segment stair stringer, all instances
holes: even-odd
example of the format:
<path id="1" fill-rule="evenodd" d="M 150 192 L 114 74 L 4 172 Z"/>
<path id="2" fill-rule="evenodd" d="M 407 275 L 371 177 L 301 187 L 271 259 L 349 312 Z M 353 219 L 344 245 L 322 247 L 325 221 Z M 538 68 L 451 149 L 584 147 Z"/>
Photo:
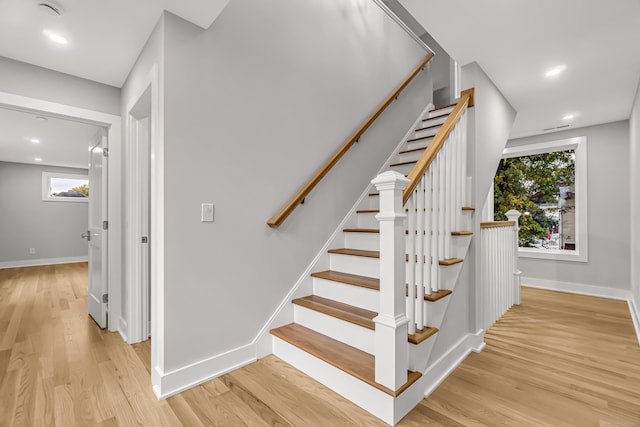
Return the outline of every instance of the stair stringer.
<path id="1" fill-rule="evenodd" d="M 256 346 L 257 359 L 273 354 L 273 337 L 268 333 L 272 329 L 293 322 L 294 312 L 291 300 L 313 293 L 313 284 L 311 273 L 315 271 L 327 269 L 329 265 L 329 257 L 328 250 L 332 247 L 336 247 L 339 242 L 343 241 L 343 229 L 357 226 L 357 215 L 356 211 L 364 206 L 368 206 L 370 197 L 367 195 L 373 190 L 373 185 L 369 184 L 323 246 L 286 295 L 253 340 L 251 344 Z M 430 102 L 425 109 L 421 112 L 412 125 L 392 151 L 390 155 L 381 166 L 376 175 L 386 170 L 391 162 L 398 157 L 398 152 L 414 132 L 416 127 L 421 123 L 424 116 L 435 107 Z"/>

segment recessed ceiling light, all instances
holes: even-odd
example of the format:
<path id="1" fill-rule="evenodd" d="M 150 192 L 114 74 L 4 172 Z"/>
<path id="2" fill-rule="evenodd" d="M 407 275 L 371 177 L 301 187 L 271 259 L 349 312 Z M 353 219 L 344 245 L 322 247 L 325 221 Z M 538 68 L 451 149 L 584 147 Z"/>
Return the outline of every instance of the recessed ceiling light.
<path id="1" fill-rule="evenodd" d="M 35 119 L 41 122 L 45 122 L 48 121 L 48 118 L 41 116 L 36 116 Z"/>
<path id="2" fill-rule="evenodd" d="M 39 139 L 35 138 L 31 138 L 30 141 L 31 142 L 37 144 L 39 144 L 41 141 Z"/>
<path id="3" fill-rule="evenodd" d="M 567 65 L 562 64 L 552 68 L 548 70 L 545 74 L 545 76 L 549 78 L 557 76 L 563 72 L 567 69 Z"/>
<path id="4" fill-rule="evenodd" d="M 44 29 L 42 33 L 52 41 L 58 44 L 62 44 L 64 45 L 68 44 L 68 40 L 66 38 L 59 34 L 47 29 Z"/>
<path id="5" fill-rule="evenodd" d="M 563 120 L 571 120 L 575 118 L 575 115 L 573 114 L 568 114 L 563 117 Z"/>
<path id="6" fill-rule="evenodd" d="M 38 161 L 42 161 L 42 158 L 37 157 L 35 158 L 34 159 L 34 160 L 40 162 Z"/>

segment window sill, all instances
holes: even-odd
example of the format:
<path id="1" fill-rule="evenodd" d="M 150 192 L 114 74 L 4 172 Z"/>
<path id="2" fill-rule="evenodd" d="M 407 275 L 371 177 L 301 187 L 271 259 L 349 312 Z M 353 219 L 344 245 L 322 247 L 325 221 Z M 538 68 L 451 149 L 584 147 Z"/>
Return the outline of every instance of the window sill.
<path id="1" fill-rule="evenodd" d="M 554 250 L 527 248 L 518 248 L 518 253 L 519 257 L 528 258 L 544 259 L 560 261 L 583 262 L 588 262 L 587 252 L 586 250 L 580 251 Z"/>

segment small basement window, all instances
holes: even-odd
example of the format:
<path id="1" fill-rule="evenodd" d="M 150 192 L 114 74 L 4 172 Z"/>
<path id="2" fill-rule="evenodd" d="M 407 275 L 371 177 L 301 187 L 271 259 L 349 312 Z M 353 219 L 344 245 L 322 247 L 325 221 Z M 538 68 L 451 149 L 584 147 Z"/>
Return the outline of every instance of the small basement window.
<path id="1" fill-rule="evenodd" d="M 89 182 L 88 175 L 72 174 L 66 174 L 50 172 L 42 172 L 42 201 L 49 201 L 80 202 L 87 202 L 89 197 Z"/>

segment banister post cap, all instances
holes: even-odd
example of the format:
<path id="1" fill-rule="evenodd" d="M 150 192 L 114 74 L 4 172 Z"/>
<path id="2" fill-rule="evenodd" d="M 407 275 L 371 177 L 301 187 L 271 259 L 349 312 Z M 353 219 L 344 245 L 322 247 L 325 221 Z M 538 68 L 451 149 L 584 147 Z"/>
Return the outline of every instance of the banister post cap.
<path id="1" fill-rule="evenodd" d="M 514 210 L 513 209 L 506 212 L 505 215 L 509 220 L 514 221 L 518 219 L 521 215 L 520 211 Z"/>
<path id="2" fill-rule="evenodd" d="M 384 189 L 390 189 L 390 188 L 403 190 L 410 182 L 404 175 L 396 171 L 387 171 L 380 174 L 370 182 L 379 190 Z"/>

